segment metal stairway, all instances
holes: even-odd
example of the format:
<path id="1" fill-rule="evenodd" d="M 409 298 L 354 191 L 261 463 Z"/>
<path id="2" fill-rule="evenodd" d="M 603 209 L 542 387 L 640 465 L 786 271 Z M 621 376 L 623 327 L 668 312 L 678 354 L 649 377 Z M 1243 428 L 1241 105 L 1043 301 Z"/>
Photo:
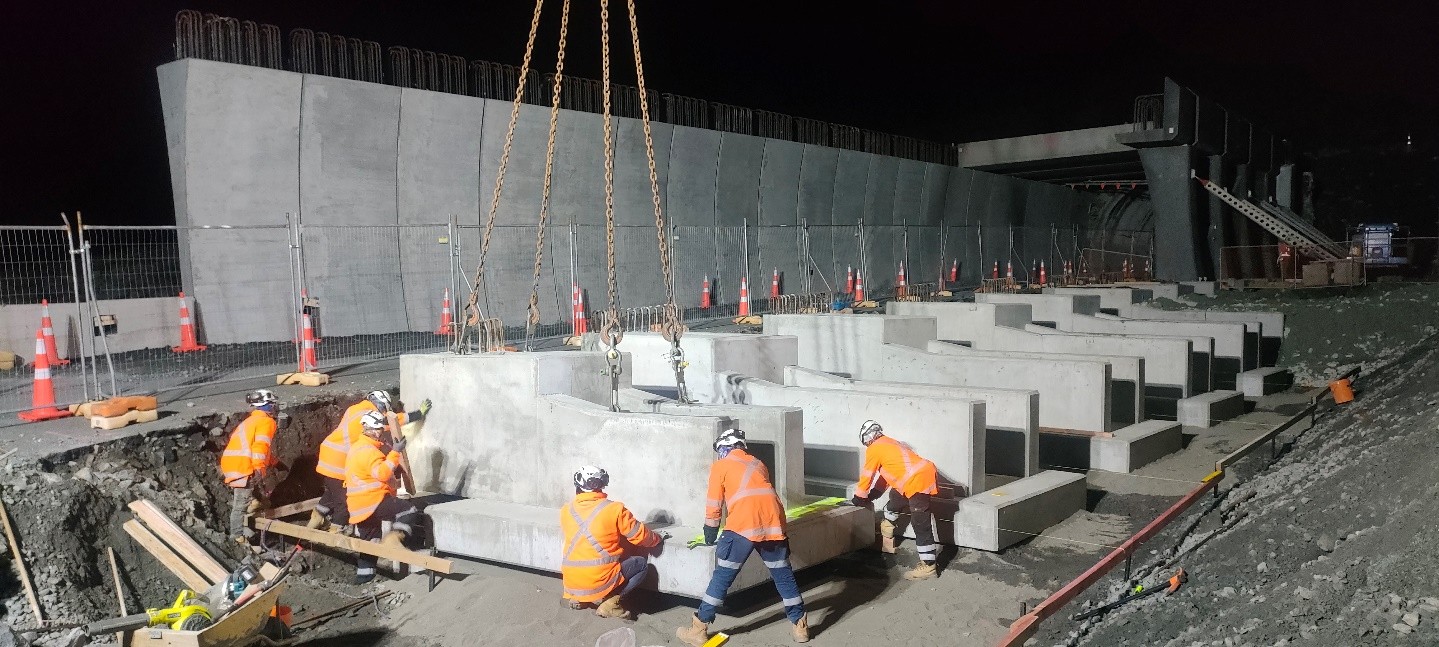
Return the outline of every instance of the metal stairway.
<path id="1" fill-rule="evenodd" d="M 1192 176 L 1207 190 L 1281 240 L 1295 247 L 1309 256 L 1327 261 L 1341 260 L 1344 256 L 1343 248 L 1337 243 L 1292 212 L 1276 205 L 1254 203 L 1234 196 L 1214 182 L 1198 177 L 1191 172 Z"/>

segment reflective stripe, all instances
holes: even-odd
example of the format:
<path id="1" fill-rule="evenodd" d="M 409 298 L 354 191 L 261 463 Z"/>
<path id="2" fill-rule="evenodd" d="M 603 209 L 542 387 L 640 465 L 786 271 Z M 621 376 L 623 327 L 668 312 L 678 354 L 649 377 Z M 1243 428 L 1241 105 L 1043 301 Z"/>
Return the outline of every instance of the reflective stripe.
<path id="1" fill-rule="evenodd" d="M 247 449 L 243 450 L 233 450 L 227 449 L 222 452 L 222 456 L 243 457 L 247 458 L 251 456 L 251 452 Z"/>
<path id="2" fill-rule="evenodd" d="M 225 472 L 223 476 L 227 479 L 236 478 L 241 478 L 248 477 L 251 473 L 243 472 Z"/>
<path id="3" fill-rule="evenodd" d="M 899 513 L 886 509 L 883 513 L 884 518 L 888 521 L 893 522 L 897 520 L 899 516 Z"/>
<path id="4" fill-rule="evenodd" d="M 635 527 L 630 532 L 625 535 L 626 539 L 633 542 L 644 530 L 643 524 L 636 522 Z"/>
<path id="5" fill-rule="evenodd" d="M 763 527 L 746 530 L 738 533 L 753 541 L 760 541 L 757 538 L 768 536 L 784 536 L 784 531 L 782 527 Z"/>
<path id="6" fill-rule="evenodd" d="M 933 543 L 925 545 L 916 545 L 916 551 L 922 553 L 934 553 L 938 551 L 938 545 Z"/>
<path id="7" fill-rule="evenodd" d="M 716 499 L 706 499 L 706 507 L 712 507 L 716 508 L 720 506 L 722 502 Z"/>
<path id="8" fill-rule="evenodd" d="M 323 462 L 317 462 L 317 471 L 324 470 L 328 470 L 334 473 L 339 473 L 343 474 L 345 470 L 343 467 L 339 467 L 329 463 Z"/>
<path id="9" fill-rule="evenodd" d="M 803 599 L 800 597 L 793 598 L 782 598 L 782 605 L 786 607 L 790 607 L 799 606 L 803 604 Z"/>
<path id="10" fill-rule="evenodd" d="M 781 568 L 786 568 L 790 567 L 790 563 L 787 558 L 783 560 L 773 561 L 764 561 L 765 566 L 770 569 Z"/>
<path id="11" fill-rule="evenodd" d="M 391 528 L 394 531 L 402 532 L 408 535 L 413 534 L 413 528 L 407 523 L 396 521 L 392 521 Z M 396 516 L 396 518 L 412 513 L 414 510 L 408 511 Z"/>
<path id="12" fill-rule="evenodd" d="M 880 472 L 890 484 L 894 488 L 902 490 L 908 481 L 928 465 L 933 465 L 928 459 L 920 459 L 916 462 L 912 461 L 911 456 L 916 456 L 907 446 L 892 439 L 888 439 L 899 449 L 905 472 L 897 480 L 881 465 Z"/>
<path id="13" fill-rule="evenodd" d="M 565 509 L 577 525 L 576 532 L 564 549 L 562 555 L 562 566 L 581 567 L 602 565 L 620 561 L 620 555 L 611 555 L 601 545 L 591 532 L 590 525 L 600 512 L 613 502 L 604 498 L 584 520 L 580 517 L 572 504 L 566 504 Z M 600 557 L 595 559 L 585 560 L 571 560 L 570 557 L 577 545 L 580 538 L 586 539 L 594 550 Z M 576 595 L 594 594 L 604 589 L 602 588 L 584 593 L 572 593 Z"/>
<path id="14" fill-rule="evenodd" d="M 616 572 L 602 585 L 594 588 L 581 590 L 565 588 L 565 592 L 574 597 L 582 597 L 597 594 L 613 587 L 617 585 L 620 577 L 620 573 Z"/>
<path id="15" fill-rule="evenodd" d="M 252 444 L 258 442 L 262 441 L 268 444 L 272 442 L 272 437 L 269 435 L 258 435 L 258 434 L 251 439 Z"/>
<path id="16" fill-rule="evenodd" d="M 51 379 L 51 374 L 49 368 L 36 368 L 34 372 L 34 379 Z"/>
<path id="17" fill-rule="evenodd" d="M 363 576 L 368 575 L 373 575 L 377 572 L 374 567 L 357 567 L 356 571 L 357 575 Z"/>
<path id="18" fill-rule="evenodd" d="M 718 598 L 713 597 L 707 594 L 702 595 L 701 600 L 706 603 L 712 606 L 719 606 L 723 604 L 723 600 Z"/>
<path id="19" fill-rule="evenodd" d="M 716 563 L 718 567 L 727 568 L 737 570 L 743 566 L 743 562 L 739 562 L 721 559 L 717 559 Z"/>
<path id="20" fill-rule="evenodd" d="M 733 511 L 736 502 L 754 496 L 767 495 L 775 495 L 775 490 L 771 487 L 763 487 L 761 488 L 748 488 L 739 490 L 726 498 L 725 503 L 728 510 Z M 739 480 L 739 484 L 742 488 L 758 470 L 764 466 L 758 459 L 743 460 L 736 456 L 728 456 L 725 460 L 734 460 L 746 465 L 746 469 Z"/>
<path id="21" fill-rule="evenodd" d="M 385 484 L 377 482 L 369 482 L 356 485 L 347 486 L 346 491 L 347 495 L 357 494 L 385 488 Z"/>
<path id="22" fill-rule="evenodd" d="M 379 507 L 379 503 L 378 502 L 372 505 L 357 509 L 353 509 L 349 511 L 350 518 L 353 524 L 356 519 L 365 519 Z"/>

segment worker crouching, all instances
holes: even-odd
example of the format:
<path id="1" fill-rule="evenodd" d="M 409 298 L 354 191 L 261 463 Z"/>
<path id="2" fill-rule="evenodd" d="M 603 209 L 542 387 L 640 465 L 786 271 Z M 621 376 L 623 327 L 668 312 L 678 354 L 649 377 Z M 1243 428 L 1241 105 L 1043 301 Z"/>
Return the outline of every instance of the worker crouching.
<path id="1" fill-rule="evenodd" d="M 565 598 L 573 609 L 594 608 L 598 616 L 633 620 L 633 614 L 622 605 L 622 599 L 637 589 L 647 576 L 649 563 L 647 553 L 636 551 L 658 547 L 668 534 L 650 530 L 621 503 L 608 498 L 604 490 L 609 484 L 609 474 L 598 466 L 584 466 L 572 476 L 576 495 L 559 513 L 563 538 L 561 572 Z"/>
<path id="2" fill-rule="evenodd" d="M 403 542 L 413 531 L 413 525 L 418 519 L 419 511 L 412 503 L 397 498 L 396 473 L 405 444 L 405 438 L 394 439 L 385 416 L 376 411 L 368 411 L 359 418 L 362 432 L 350 449 L 346 462 L 346 499 L 350 523 L 355 524 L 356 535 L 365 541 L 380 538 L 383 521 L 391 521 L 391 531 L 385 535 L 381 543 L 389 548 L 404 549 Z M 375 579 L 377 561 L 373 556 L 359 555 L 357 559 L 356 582 L 363 585 Z"/>
<path id="3" fill-rule="evenodd" d="M 784 606 L 787 618 L 793 623 L 792 638 L 801 643 L 809 641 L 808 624 L 802 596 L 789 561 L 790 549 L 786 534 L 786 514 L 763 463 L 746 452 L 745 432 L 738 429 L 726 429 L 712 445 L 719 457 L 710 467 L 704 529 L 705 545 L 715 545 L 716 566 L 710 582 L 690 625 L 677 629 L 677 635 L 685 644 L 701 647 L 709 640 L 708 625 L 715 620 L 716 611 L 751 552 L 758 552 L 769 572 Z M 720 532 L 722 510 L 726 527 Z"/>
<path id="4" fill-rule="evenodd" d="M 221 456 L 219 465 L 225 484 L 233 490 L 229 521 L 229 532 L 232 539 L 239 543 L 247 543 L 256 533 L 244 523 L 247 516 L 255 513 L 261 508 L 266 497 L 262 485 L 265 474 L 274 463 L 271 447 L 278 427 L 278 398 L 272 391 L 261 389 L 247 394 L 246 401 L 252 411 L 231 433 Z"/>
<path id="5" fill-rule="evenodd" d="M 376 390 L 367 394 L 364 399 L 348 408 L 343 415 L 339 424 L 322 442 L 318 453 L 315 471 L 321 475 L 324 485 L 322 495 L 307 524 L 309 528 L 340 532 L 351 523 L 348 509 L 345 484 L 347 459 L 351 449 L 363 432 L 360 419 L 366 412 L 376 412 L 385 418 L 394 410 L 393 402 L 388 392 L 381 390 Z M 397 413 L 397 423 L 403 427 L 406 423 L 422 421 L 432 405 L 427 398 L 420 405 L 417 411 L 406 413 Z"/>
<path id="6" fill-rule="evenodd" d="M 886 486 L 891 490 L 880 526 L 881 537 L 893 540 L 896 530 L 895 522 L 900 513 L 908 511 L 916 538 L 916 549 L 920 558 L 920 565 L 905 574 L 906 579 L 916 580 L 937 577 L 936 559 L 938 550 L 933 531 L 933 516 L 930 508 L 931 496 L 938 493 L 936 467 L 932 462 L 921 457 L 906 445 L 883 434 L 881 425 L 870 419 L 862 425 L 860 441 L 865 448 L 864 462 L 852 502 L 856 505 L 867 505 L 872 496 L 882 494 Z"/>

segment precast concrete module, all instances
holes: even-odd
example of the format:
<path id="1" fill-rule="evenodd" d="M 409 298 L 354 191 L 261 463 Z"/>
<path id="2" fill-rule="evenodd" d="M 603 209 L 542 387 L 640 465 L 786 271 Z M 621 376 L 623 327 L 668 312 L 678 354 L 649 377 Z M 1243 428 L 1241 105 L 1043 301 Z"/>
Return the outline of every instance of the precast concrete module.
<path id="1" fill-rule="evenodd" d="M 609 495 L 625 504 L 646 524 L 673 534 L 652 558 L 659 577 L 651 584 L 660 591 L 697 598 L 702 595 L 715 563 L 713 546 L 686 550 L 683 543 L 701 532 L 713 439 L 733 420 L 719 415 L 678 415 L 610 410 L 611 382 L 603 352 L 560 353 L 428 354 L 401 357 L 401 395 L 408 400 L 432 399 L 434 407 L 408 452 L 420 489 L 465 498 L 429 506 L 437 551 L 556 572 L 561 560 L 560 508 L 573 496 L 572 472 L 583 464 L 601 465 L 612 474 Z M 804 568 L 873 543 L 874 534 L 868 511 L 851 508 L 825 508 L 790 520 L 788 529 L 795 568 Z M 794 494 L 791 472 L 803 472 L 790 449 L 773 453 L 780 488 L 788 499 Z M 743 568 L 735 587 L 746 588 L 768 581 L 768 570 L 752 559 Z M 776 448 L 787 447 L 783 424 L 771 436 Z M 620 387 L 631 392 L 627 371 L 623 371 Z M 632 358 L 625 354 L 621 366 L 632 365 Z"/>

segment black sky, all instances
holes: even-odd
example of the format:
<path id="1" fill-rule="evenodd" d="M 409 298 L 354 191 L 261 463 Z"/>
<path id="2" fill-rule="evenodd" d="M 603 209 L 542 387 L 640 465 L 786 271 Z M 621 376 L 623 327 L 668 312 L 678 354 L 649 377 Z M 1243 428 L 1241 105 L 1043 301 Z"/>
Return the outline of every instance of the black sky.
<path id="1" fill-rule="evenodd" d="M 1398 142 L 1411 131 L 1424 143 L 1439 113 L 1439 12 L 1423 4 L 1366 3 L 1327 8 L 1320 3 L 1024 2 L 897 1 L 864 3 L 638 0 L 649 85 L 658 90 L 947 142 L 962 141 L 1126 122 L 1135 96 L 1159 91 L 1165 74 L 1293 139 L 1301 150 Z M 284 34 L 297 27 L 505 63 L 519 63 L 532 4 L 526 0 L 456 3 L 239 2 L 216 0 L 10 3 L 0 10 L 0 61 L 5 62 L 0 108 L 5 123 L 0 172 L 0 223 L 50 223 L 59 211 L 83 210 L 91 223 L 173 223 L 168 164 L 154 68 L 173 58 L 173 17 L 188 8 L 278 25 Z M 598 3 L 574 0 L 568 72 L 598 77 Z M 548 21 L 536 68 L 552 66 L 555 21 Z M 623 20 L 622 4 L 612 4 L 613 20 Z"/>

